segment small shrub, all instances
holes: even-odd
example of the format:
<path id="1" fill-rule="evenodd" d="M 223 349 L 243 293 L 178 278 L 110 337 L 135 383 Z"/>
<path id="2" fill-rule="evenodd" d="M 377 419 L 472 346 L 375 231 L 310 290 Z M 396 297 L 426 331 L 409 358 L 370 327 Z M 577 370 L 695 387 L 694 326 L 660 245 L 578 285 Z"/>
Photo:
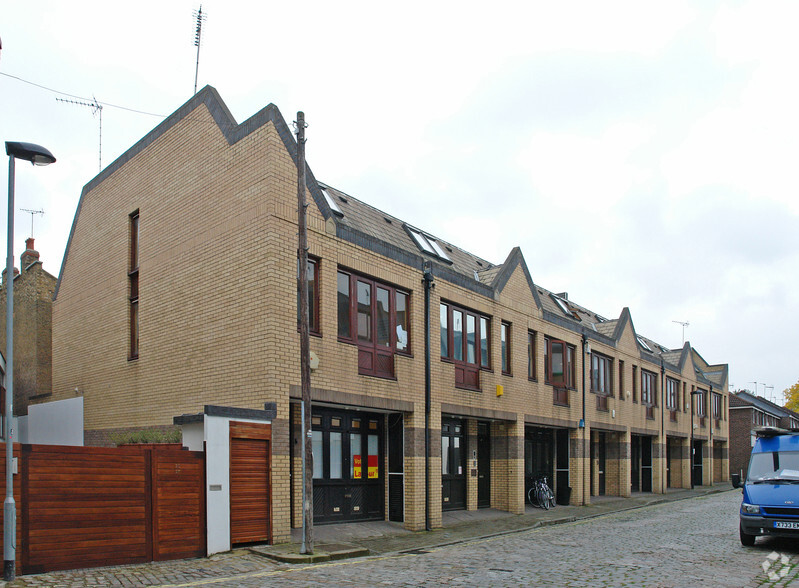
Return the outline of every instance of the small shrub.
<path id="1" fill-rule="evenodd" d="M 116 446 L 128 444 L 170 443 L 179 443 L 182 439 L 182 435 L 180 429 L 171 429 L 166 431 L 154 429 L 144 429 L 140 430 L 110 433 L 109 438 Z"/>

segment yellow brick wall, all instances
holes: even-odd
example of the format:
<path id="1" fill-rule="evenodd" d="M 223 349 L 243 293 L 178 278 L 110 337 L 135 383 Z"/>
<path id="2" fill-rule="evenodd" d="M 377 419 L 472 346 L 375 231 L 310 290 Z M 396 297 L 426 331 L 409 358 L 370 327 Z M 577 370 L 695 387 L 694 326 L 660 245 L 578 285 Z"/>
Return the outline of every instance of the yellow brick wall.
<path id="1" fill-rule="evenodd" d="M 296 476 L 298 455 L 289 461 L 289 388 L 300 385 L 299 342 L 296 326 L 296 259 L 297 239 L 296 168 L 271 122 L 229 146 L 204 106 L 197 108 L 83 197 L 53 312 L 53 392 L 56 399 L 74 396 L 76 387 L 85 398 L 85 427 L 90 430 L 171 424 L 174 415 L 199 412 L 205 403 L 255 409 L 275 400 L 283 434 L 274 436 L 273 481 L 276 539 L 288 539 L 290 526 L 301 520 Z M 503 290 L 492 299 L 437 277 L 431 296 L 432 447 L 438 447 L 430 463 L 432 525 L 441 526 L 440 426 L 442 404 L 459 406 L 463 417 L 486 410 L 512 417 L 492 422 L 492 438 L 512 437 L 515 454 L 495 458 L 491 471 L 492 505 L 515 513 L 524 510 L 523 440 L 526 419 L 569 424 L 573 452 L 570 462 L 573 505 L 590 501 L 588 435 L 593 430 L 624 428 L 624 442 L 628 444 L 630 431 L 658 436 L 660 428 L 660 381 L 655 421 L 646 420 L 644 406 L 618 394 L 616 381 L 608 412 L 597 411 L 594 396 L 586 390 L 586 429 L 576 428 L 583 416 L 582 397 L 583 353 L 580 333 L 543 320 L 521 267 L 517 265 Z M 309 196 L 309 253 L 319 258 L 320 336 L 311 336 L 311 348 L 321 361 L 312 375 L 313 388 L 409 402 L 414 409 L 404 415 L 406 430 L 424 429 L 424 297 L 421 266 L 413 268 L 337 238 Z M 411 356 L 395 356 L 395 380 L 358 375 L 356 347 L 337 340 L 336 277 L 339 265 L 410 292 Z M 439 361 L 438 307 L 443 299 L 491 316 L 491 371 L 482 371 L 480 392 L 456 389 L 453 364 Z M 552 404 L 552 387 L 544 382 L 544 336 L 560 338 L 575 346 L 577 383 L 567 407 Z M 128 215 L 136 209 L 140 215 L 140 350 L 138 360 L 128 361 Z M 410 529 L 424 528 L 424 454 L 417 450 L 405 458 L 405 525 Z M 614 345 L 591 340 L 592 348 L 624 363 L 626 388 L 632 389 L 632 365 L 660 374 L 660 367 L 642 359 L 629 323 L 621 340 Z M 499 341 L 501 320 L 511 323 L 511 375 L 501 374 Z M 527 378 L 527 330 L 536 331 L 537 381 Z M 629 487 L 629 466 L 620 461 L 616 476 L 619 494 Z M 476 482 L 467 476 L 469 509 L 476 506 Z M 681 413 L 677 431 L 688 433 L 690 415 Z M 670 374 L 691 385 L 696 383 L 687 369 L 683 374 Z M 718 436 L 726 437 L 726 421 Z"/>

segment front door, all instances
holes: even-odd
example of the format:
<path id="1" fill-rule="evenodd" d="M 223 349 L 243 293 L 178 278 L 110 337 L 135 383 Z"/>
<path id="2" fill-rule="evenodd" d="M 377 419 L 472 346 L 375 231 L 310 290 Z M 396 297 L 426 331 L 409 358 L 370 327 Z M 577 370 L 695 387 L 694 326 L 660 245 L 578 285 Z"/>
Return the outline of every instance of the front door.
<path id="1" fill-rule="evenodd" d="M 383 415 L 321 408 L 314 409 L 312 418 L 313 462 L 314 478 L 313 483 L 314 523 L 326 523 L 365 520 L 379 520 L 384 518 L 384 496 Z"/>
<path id="2" fill-rule="evenodd" d="M 478 482 L 477 486 L 478 496 L 478 508 L 491 507 L 491 487 L 490 480 L 491 448 L 490 423 L 477 422 L 477 428 L 478 432 L 477 439 L 477 458 Z"/>
<path id="3" fill-rule="evenodd" d="M 602 496 L 606 494 L 606 478 L 605 474 L 606 470 L 606 454 L 607 444 L 606 433 L 602 432 L 598 432 L 598 439 L 597 455 L 598 461 L 598 495 Z"/>
<path id="4" fill-rule="evenodd" d="M 459 419 L 442 419 L 441 445 L 442 449 L 441 455 L 442 473 L 442 510 L 457 510 L 466 508 L 466 481 L 465 422 Z"/>
<path id="5" fill-rule="evenodd" d="M 639 492 L 641 487 L 640 483 L 641 471 L 641 437 L 637 435 L 631 435 L 631 492 Z"/>
<path id="6" fill-rule="evenodd" d="M 652 492 L 653 476 L 652 453 L 652 437 L 645 436 L 641 438 L 641 490 L 644 492 Z"/>
<path id="7" fill-rule="evenodd" d="M 703 460 L 702 462 L 703 445 L 703 441 L 694 441 L 693 447 L 692 466 L 692 482 L 693 486 L 701 486 L 703 483 Z"/>

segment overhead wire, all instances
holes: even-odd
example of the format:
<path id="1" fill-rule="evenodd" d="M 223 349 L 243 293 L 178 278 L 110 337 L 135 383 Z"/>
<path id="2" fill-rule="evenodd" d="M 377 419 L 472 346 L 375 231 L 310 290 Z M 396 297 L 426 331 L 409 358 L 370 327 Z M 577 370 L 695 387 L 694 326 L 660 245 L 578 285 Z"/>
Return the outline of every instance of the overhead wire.
<path id="1" fill-rule="evenodd" d="M 166 115 L 148 112 L 136 109 L 96 100 L 94 98 L 90 99 L 85 97 L 72 94 L 42 85 L 5 72 L 0 72 L 0 75 L 17 80 L 24 83 L 34 86 L 47 91 L 77 99 L 87 101 L 94 101 L 99 104 L 113 108 L 144 115 L 162 118 L 166 118 Z"/>

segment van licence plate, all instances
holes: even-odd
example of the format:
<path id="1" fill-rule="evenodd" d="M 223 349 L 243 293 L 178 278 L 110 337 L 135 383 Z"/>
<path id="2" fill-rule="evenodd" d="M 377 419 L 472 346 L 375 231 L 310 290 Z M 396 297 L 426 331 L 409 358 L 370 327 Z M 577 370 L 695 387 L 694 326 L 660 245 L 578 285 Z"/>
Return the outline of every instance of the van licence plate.
<path id="1" fill-rule="evenodd" d="M 785 529 L 792 529 L 799 530 L 799 522 L 774 521 L 774 528 Z"/>

